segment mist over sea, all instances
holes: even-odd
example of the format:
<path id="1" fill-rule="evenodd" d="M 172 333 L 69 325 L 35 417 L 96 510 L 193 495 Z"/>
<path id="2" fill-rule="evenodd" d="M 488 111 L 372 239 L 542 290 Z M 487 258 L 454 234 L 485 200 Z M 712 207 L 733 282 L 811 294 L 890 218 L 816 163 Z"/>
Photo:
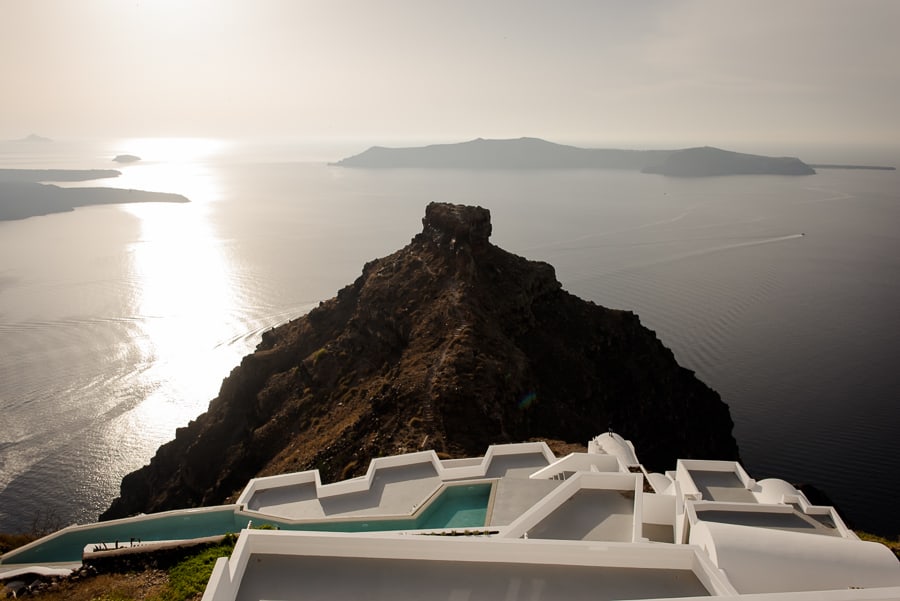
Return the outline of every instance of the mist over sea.
<path id="1" fill-rule="evenodd" d="M 261 332 L 301 315 L 358 277 L 365 262 L 403 247 L 420 229 L 426 203 L 435 201 L 477 204 L 492 210 L 493 243 L 530 259 L 550 262 L 566 290 L 598 304 L 635 311 L 687 367 L 718 392 L 730 406 L 743 461 L 752 477 L 811 483 L 826 491 L 855 528 L 899 534 L 900 460 L 896 442 L 900 416 L 900 176 L 898 172 L 825 170 L 809 177 L 749 176 L 685 179 L 618 171 L 357 170 L 325 165 L 362 148 L 248 147 L 206 140 L 145 141 L 74 145 L 1 146 L 0 168 L 119 168 L 121 178 L 81 183 L 185 194 L 192 203 L 101 206 L 0 224 L 0 531 L 26 531 L 37 514 L 58 516 L 62 524 L 92 522 L 116 495 L 121 477 L 148 462 L 157 448 L 204 410 L 231 369 L 257 345 Z M 140 163 L 114 165 L 110 158 L 125 151 L 145 157 Z"/>

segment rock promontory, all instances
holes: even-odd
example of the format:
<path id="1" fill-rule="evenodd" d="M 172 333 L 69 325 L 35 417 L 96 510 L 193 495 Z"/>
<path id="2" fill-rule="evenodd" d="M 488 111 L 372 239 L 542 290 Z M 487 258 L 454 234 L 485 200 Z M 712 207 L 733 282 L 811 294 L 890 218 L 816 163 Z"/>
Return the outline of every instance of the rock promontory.
<path id="1" fill-rule="evenodd" d="M 365 265 L 359 278 L 306 315 L 266 332 L 256 350 L 229 374 L 205 413 L 177 432 L 175 439 L 161 447 L 148 465 L 124 477 L 120 495 L 100 519 L 111 519 L 136 513 L 221 503 L 235 496 L 251 477 L 318 468 L 325 482 L 360 475 L 374 457 L 433 448 L 442 458 L 480 455 L 489 444 L 541 438 L 581 443 L 610 427 L 636 443 L 648 468 L 670 468 L 677 457 L 737 458 L 728 406 L 692 372 L 678 365 L 671 351 L 631 312 L 605 308 L 571 295 L 562 288 L 551 265 L 519 257 L 491 244 L 490 212 L 480 207 L 433 203 L 427 206 L 422 231 L 404 248 Z"/>

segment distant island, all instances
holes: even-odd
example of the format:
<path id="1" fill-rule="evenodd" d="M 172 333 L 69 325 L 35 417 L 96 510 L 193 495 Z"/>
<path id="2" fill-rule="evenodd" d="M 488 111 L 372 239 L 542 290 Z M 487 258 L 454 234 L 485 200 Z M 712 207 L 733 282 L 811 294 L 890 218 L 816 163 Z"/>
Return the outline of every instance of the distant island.
<path id="1" fill-rule="evenodd" d="M 141 158 L 135 155 L 127 154 L 121 154 L 116 156 L 113 160 L 114 162 L 123 163 L 129 163 L 136 162 L 141 160 Z"/>
<path id="2" fill-rule="evenodd" d="M 121 175 L 120 171 L 108 169 L 87 169 L 83 170 L 69 169 L 0 169 L 0 183 L 19 182 L 39 183 L 44 182 L 66 182 L 87 181 L 117 177 Z"/>
<path id="3" fill-rule="evenodd" d="M 864 165 L 834 164 L 811 164 L 810 166 L 816 169 L 838 169 L 861 170 L 884 170 L 893 171 L 897 168 L 890 166 Z"/>
<path id="4" fill-rule="evenodd" d="M 711 147 L 700 147 L 674 151 L 660 164 L 643 168 L 642 172 L 678 177 L 703 177 L 729 175 L 815 175 L 815 170 L 797 157 L 771 157 L 734 152 Z"/>
<path id="5" fill-rule="evenodd" d="M 91 205 L 158 202 L 171 202 L 184 203 L 189 201 L 186 197 L 176 194 L 100 187 L 66 188 L 39 182 L 55 181 L 60 182 L 87 181 L 106 178 L 117 177 L 121 173 L 114 170 L 48 170 L 0 169 L 0 221 L 17 220 L 37 216 L 70 211 L 78 207 Z"/>
<path id="6" fill-rule="evenodd" d="M 44 137 L 34 134 L 30 134 L 23 138 L 13 140 L 9 140 L 12 142 L 31 143 L 48 143 L 54 141 L 49 138 Z"/>
<path id="7" fill-rule="evenodd" d="M 479 138 L 467 142 L 404 148 L 389 148 L 377 146 L 332 164 L 344 167 L 379 168 L 450 168 L 473 169 L 620 169 L 680 177 L 697 177 L 746 174 L 808 175 L 816 173 L 814 169 L 796 157 L 770 157 L 733 152 L 711 147 L 665 150 L 592 149 L 558 144 L 536 138 L 492 140 Z"/>

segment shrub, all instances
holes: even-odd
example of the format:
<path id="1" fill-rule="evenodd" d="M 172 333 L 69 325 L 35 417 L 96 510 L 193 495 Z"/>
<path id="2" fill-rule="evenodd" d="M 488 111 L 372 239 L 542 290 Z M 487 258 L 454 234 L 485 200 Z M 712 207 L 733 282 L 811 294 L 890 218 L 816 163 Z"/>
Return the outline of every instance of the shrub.
<path id="1" fill-rule="evenodd" d="M 230 537 L 219 544 L 205 549 L 184 559 L 169 570 L 169 583 L 167 588 L 154 599 L 154 601 L 185 601 L 201 596 L 206 587 L 217 559 L 221 557 L 227 557 L 232 553 L 235 539 Z"/>

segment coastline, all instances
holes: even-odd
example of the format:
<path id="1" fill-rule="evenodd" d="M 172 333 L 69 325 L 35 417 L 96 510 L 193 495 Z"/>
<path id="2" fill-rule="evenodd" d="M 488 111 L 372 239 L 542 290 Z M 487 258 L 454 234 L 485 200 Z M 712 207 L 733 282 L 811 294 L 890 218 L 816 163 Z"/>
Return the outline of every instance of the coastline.
<path id="1" fill-rule="evenodd" d="M 83 206 L 110 204 L 123 204 L 157 202 L 182 203 L 191 202 L 185 197 L 178 194 L 114 188 L 62 188 L 54 185 L 25 183 L 0 183 L 0 221 L 9 221 L 70 211 Z"/>
<path id="2" fill-rule="evenodd" d="M 78 207 L 94 205 L 157 202 L 185 203 L 190 201 L 185 197 L 177 194 L 118 188 L 96 187 L 65 188 L 45 182 L 79 182 L 118 177 L 122 173 L 116 170 L 23 169 L 0 169 L 0 221 L 7 221 L 71 211 Z"/>

